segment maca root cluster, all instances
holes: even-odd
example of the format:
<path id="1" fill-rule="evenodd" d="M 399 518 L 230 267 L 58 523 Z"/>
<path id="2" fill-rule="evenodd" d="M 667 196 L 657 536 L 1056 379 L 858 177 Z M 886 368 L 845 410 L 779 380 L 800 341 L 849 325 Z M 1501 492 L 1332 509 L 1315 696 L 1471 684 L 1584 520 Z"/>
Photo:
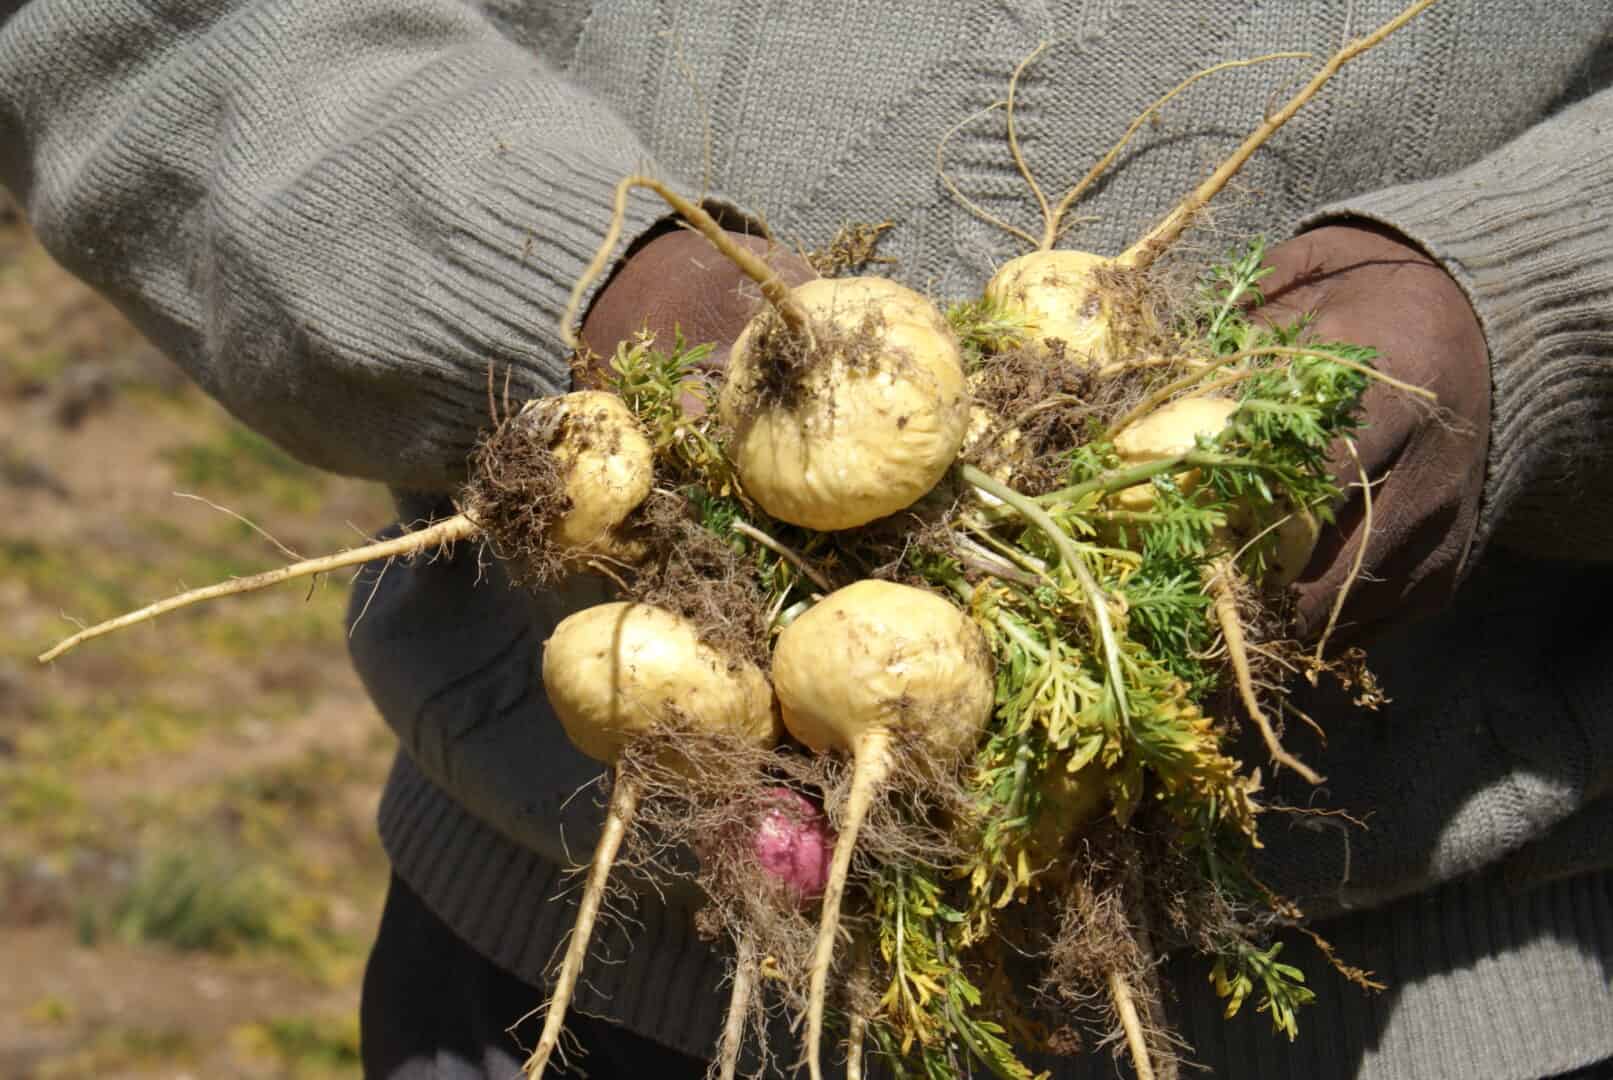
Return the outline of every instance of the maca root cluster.
<path id="1" fill-rule="evenodd" d="M 364 561 L 473 540 L 535 587 L 578 572 L 611 578 L 620 598 L 563 619 L 544 648 L 541 673 L 555 715 L 578 748 L 609 767 L 608 806 L 567 945 L 526 1072 L 536 1078 L 563 1052 L 564 1020 L 619 858 L 650 878 L 693 877 L 708 897 L 697 926 L 732 959 L 732 1002 L 713 1060 L 720 1077 L 766 1062 L 801 1063 L 818 1080 L 831 1054 L 858 1077 L 869 1054 L 896 1076 L 1031 1075 L 1028 1058 L 1113 1044 L 1144 1078 L 1174 1070 L 1177 1045 L 1162 1019 L 1155 958 L 1164 948 L 1196 950 L 1231 1013 L 1250 1000 L 1291 1038 L 1310 990 L 1271 936 L 1303 915 L 1254 874 L 1260 766 L 1321 778 L 1283 745 L 1285 674 L 1329 666 L 1288 639 L 1285 588 L 1303 568 L 1339 496 L 1329 449 L 1350 439 L 1372 370 L 1371 351 L 1249 321 L 1264 270 L 1258 241 L 1200 272 L 1191 295 L 1159 286 L 1158 262 L 1249 156 L 1347 61 L 1380 43 L 1433 0 L 1424 0 L 1345 48 L 1140 241 L 1114 259 L 1057 248 L 1064 215 L 1116 153 L 1055 202 L 1025 174 L 1046 225 L 983 289 L 946 307 L 884 275 L 828 276 L 791 288 L 687 199 L 653 177 L 627 177 L 617 189 L 617 218 L 577 297 L 613 256 L 625 202 L 636 189 L 654 192 L 755 281 L 761 304 L 719 376 L 704 367 L 710 344 L 639 336 L 576 367 L 609 373 L 585 390 L 509 409 L 478 450 L 455 517 L 402 538 L 177 597 L 74 636 L 47 654 L 184 604 Z M 1270 763 L 1237 760 L 1230 739 L 1245 724 L 1263 740 Z M 872 256 L 878 227 L 832 267 L 844 275 Z M 799 1022 L 791 1045 L 768 1042 L 780 1012 Z M 1017 71 L 1009 93 L 1008 150 L 1023 167 L 1011 119 Z"/>

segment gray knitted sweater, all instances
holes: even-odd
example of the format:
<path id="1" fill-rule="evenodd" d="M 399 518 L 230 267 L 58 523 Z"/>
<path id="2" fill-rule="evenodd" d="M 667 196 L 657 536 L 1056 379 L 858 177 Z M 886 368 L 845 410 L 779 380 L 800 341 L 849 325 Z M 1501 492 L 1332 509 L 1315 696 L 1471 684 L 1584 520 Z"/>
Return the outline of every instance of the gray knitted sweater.
<path id="1" fill-rule="evenodd" d="M 1019 114 L 1029 162 L 1048 188 L 1080 175 L 1154 95 L 1213 61 L 1297 48 L 1323 54 L 1398 10 L 1400 0 L 1203 0 L 985 0 L 900 4 L 485 0 L 0 0 L 0 179 L 20 196 L 48 249 L 107 295 L 233 413 L 311 463 L 415 492 L 449 491 L 485 418 L 486 369 L 509 366 L 520 394 L 561 390 L 567 373 L 555 329 L 568 289 L 599 242 L 615 180 L 644 168 L 726 198 L 802 247 L 823 243 L 843 221 L 894 219 L 895 274 L 941 297 L 972 295 L 1014 244 L 950 198 L 935 176 L 935 146 L 956 125 L 946 164 L 959 189 L 997 216 L 1028 226 L 1035 208 L 1005 151 L 1000 111 L 979 115 L 1037 41 L 1054 42 L 1023 83 Z M 1601 613 L 1613 576 L 1595 565 L 1613 536 L 1613 10 L 1605 0 L 1446 0 L 1347 72 L 1253 160 L 1216 220 L 1222 233 L 1284 235 L 1324 217 L 1365 216 L 1394 226 L 1439 258 L 1472 299 L 1492 350 L 1494 413 L 1476 567 L 1452 610 L 1379 645 L 1376 660 L 1395 704 L 1300 751 L 1327 764 L 1330 804 L 1373 814 L 1368 831 L 1271 826 L 1265 860 L 1271 878 L 1321 916 L 1340 948 L 1392 986 L 1372 999 L 1317 973 L 1319 1000 L 1295 1045 L 1276 1042 L 1259 1016 L 1223 1024 L 1193 962 L 1172 964 L 1176 1015 L 1200 1056 L 1222 1075 L 1527 1077 L 1613 1056 L 1613 652 Z M 388 571 L 352 641 L 358 668 L 403 747 L 381 808 L 381 832 L 396 869 L 461 936 L 508 970 L 537 979 L 570 920 L 560 869 L 589 843 L 597 809 L 570 794 L 598 770 L 571 749 L 545 707 L 536 658 L 556 618 L 600 593 L 590 581 L 538 598 L 515 592 L 462 557 Z M 1090 198 L 1076 245 L 1111 253 L 1136 236 L 1239 138 L 1301 69 L 1296 63 L 1221 74 L 1173 104 Z M 722 1006 L 721 961 L 693 936 L 685 897 L 643 904 L 640 924 L 602 944 L 621 963 L 594 967 L 581 1005 L 695 1054 L 709 1050 Z M 630 226 L 642 231 L 661 211 L 635 201 Z"/>

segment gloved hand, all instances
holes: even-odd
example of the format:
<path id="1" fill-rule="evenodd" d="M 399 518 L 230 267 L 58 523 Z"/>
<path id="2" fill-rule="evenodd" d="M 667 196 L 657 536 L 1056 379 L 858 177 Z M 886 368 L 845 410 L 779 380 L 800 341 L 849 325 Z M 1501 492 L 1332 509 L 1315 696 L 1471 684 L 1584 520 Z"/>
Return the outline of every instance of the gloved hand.
<path id="1" fill-rule="evenodd" d="M 720 370 L 736 337 L 763 302 L 757 286 L 697 232 L 679 228 L 652 239 L 626 260 L 596 298 L 581 328 L 582 340 L 606 369 L 618 343 L 647 328 L 666 347 L 670 347 L 675 327 L 689 344 L 712 342 L 717 346 L 704 364 L 710 370 Z M 779 245 L 755 236 L 731 233 L 737 242 L 762 256 L 793 286 L 817 276 L 807 262 Z"/>
<path id="2" fill-rule="evenodd" d="M 1325 530 L 1299 585 L 1299 632 L 1305 639 L 1320 635 L 1364 538 L 1367 548 L 1360 574 L 1350 587 L 1334 642 L 1360 640 L 1386 621 L 1434 610 L 1450 598 L 1462 573 L 1475 528 L 1484 480 L 1490 418 L 1489 354 L 1478 320 L 1460 287 L 1439 264 L 1391 230 L 1364 222 L 1323 226 L 1272 248 L 1266 260 L 1275 271 L 1261 282 L 1266 301 L 1254 316 L 1282 324 L 1314 312 L 1309 337 L 1373 346 L 1379 353 L 1377 368 L 1396 379 L 1432 390 L 1438 397 L 1437 406 L 1375 381 L 1365 394 L 1364 426 L 1355 439 L 1361 465 L 1372 482 L 1372 528 L 1365 537 L 1359 467 L 1343 445 L 1334 448 L 1333 469 L 1347 492 L 1336 526 Z"/>

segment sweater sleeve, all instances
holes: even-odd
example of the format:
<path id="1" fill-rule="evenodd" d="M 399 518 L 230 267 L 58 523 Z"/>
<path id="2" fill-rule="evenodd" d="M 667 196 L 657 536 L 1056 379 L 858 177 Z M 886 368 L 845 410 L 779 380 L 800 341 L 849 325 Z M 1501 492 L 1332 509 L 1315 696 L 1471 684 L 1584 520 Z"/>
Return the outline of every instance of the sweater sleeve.
<path id="1" fill-rule="evenodd" d="M 488 413 L 490 371 L 524 397 L 565 388 L 569 368 L 556 329 L 570 291 L 607 227 L 615 182 L 648 166 L 641 143 L 618 117 L 460 0 L 33 0 L 0 21 L 0 179 L 22 199 L 39 237 L 55 258 L 115 301 L 139 328 L 236 416 L 312 464 L 414 490 L 443 490 L 453 484 Z M 648 226 L 655 208 L 634 199 L 627 234 Z"/>
<path id="2" fill-rule="evenodd" d="M 1484 329 L 1492 364 L 1492 425 L 1486 483 L 1474 551 L 1492 541 L 1539 556 L 1599 561 L 1613 557 L 1613 89 L 1604 89 L 1554 115 L 1487 157 L 1449 176 L 1382 190 L 1324 209 L 1307 220 L 1307 226 L 1345 217 L 1367 218 L 1395 228 L 1440 260 L 1465 291 Z"/>

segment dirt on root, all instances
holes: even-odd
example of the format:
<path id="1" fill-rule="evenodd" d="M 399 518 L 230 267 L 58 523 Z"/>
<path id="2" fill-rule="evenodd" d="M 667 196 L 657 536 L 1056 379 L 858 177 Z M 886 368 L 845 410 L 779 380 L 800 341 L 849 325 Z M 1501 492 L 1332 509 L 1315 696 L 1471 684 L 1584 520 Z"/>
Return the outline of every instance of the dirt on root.
<path id="1" fill-rule="evenodd" d="M 636 536 L 642 538 L 648 554 L 626 577 L 624 594 L 632 599 L 669 610 L 693 622 L 701 642 L 729 657 L 747 660 L 764 672 L 770 670 L 770 626 L 765 598 L 753 571 L 733 545 L 696 521 L 689 501 L 682 493 L 655 489 L 641 505 L 630 524 Z"/>
<path id="2" fill-rule="evenodd" d="M 827 319 L 814 320 L 810 338 L 795 334 L 776 313 L 769 313 L 760 321 L 750 340 L 750 378 L 733 393 L 737 406 L 737 424 L 742 429 L 749 418 L 774 409 L 794 414 L 803 411 L 814 397 L 833 395 L 834 386 L 813 376 L 826 364 L 836 363 L 848 377 L 905 366 L 908 357 L 889 348 L 884 337 L 885 317 L 875 309 L 849 327 Z"/>

